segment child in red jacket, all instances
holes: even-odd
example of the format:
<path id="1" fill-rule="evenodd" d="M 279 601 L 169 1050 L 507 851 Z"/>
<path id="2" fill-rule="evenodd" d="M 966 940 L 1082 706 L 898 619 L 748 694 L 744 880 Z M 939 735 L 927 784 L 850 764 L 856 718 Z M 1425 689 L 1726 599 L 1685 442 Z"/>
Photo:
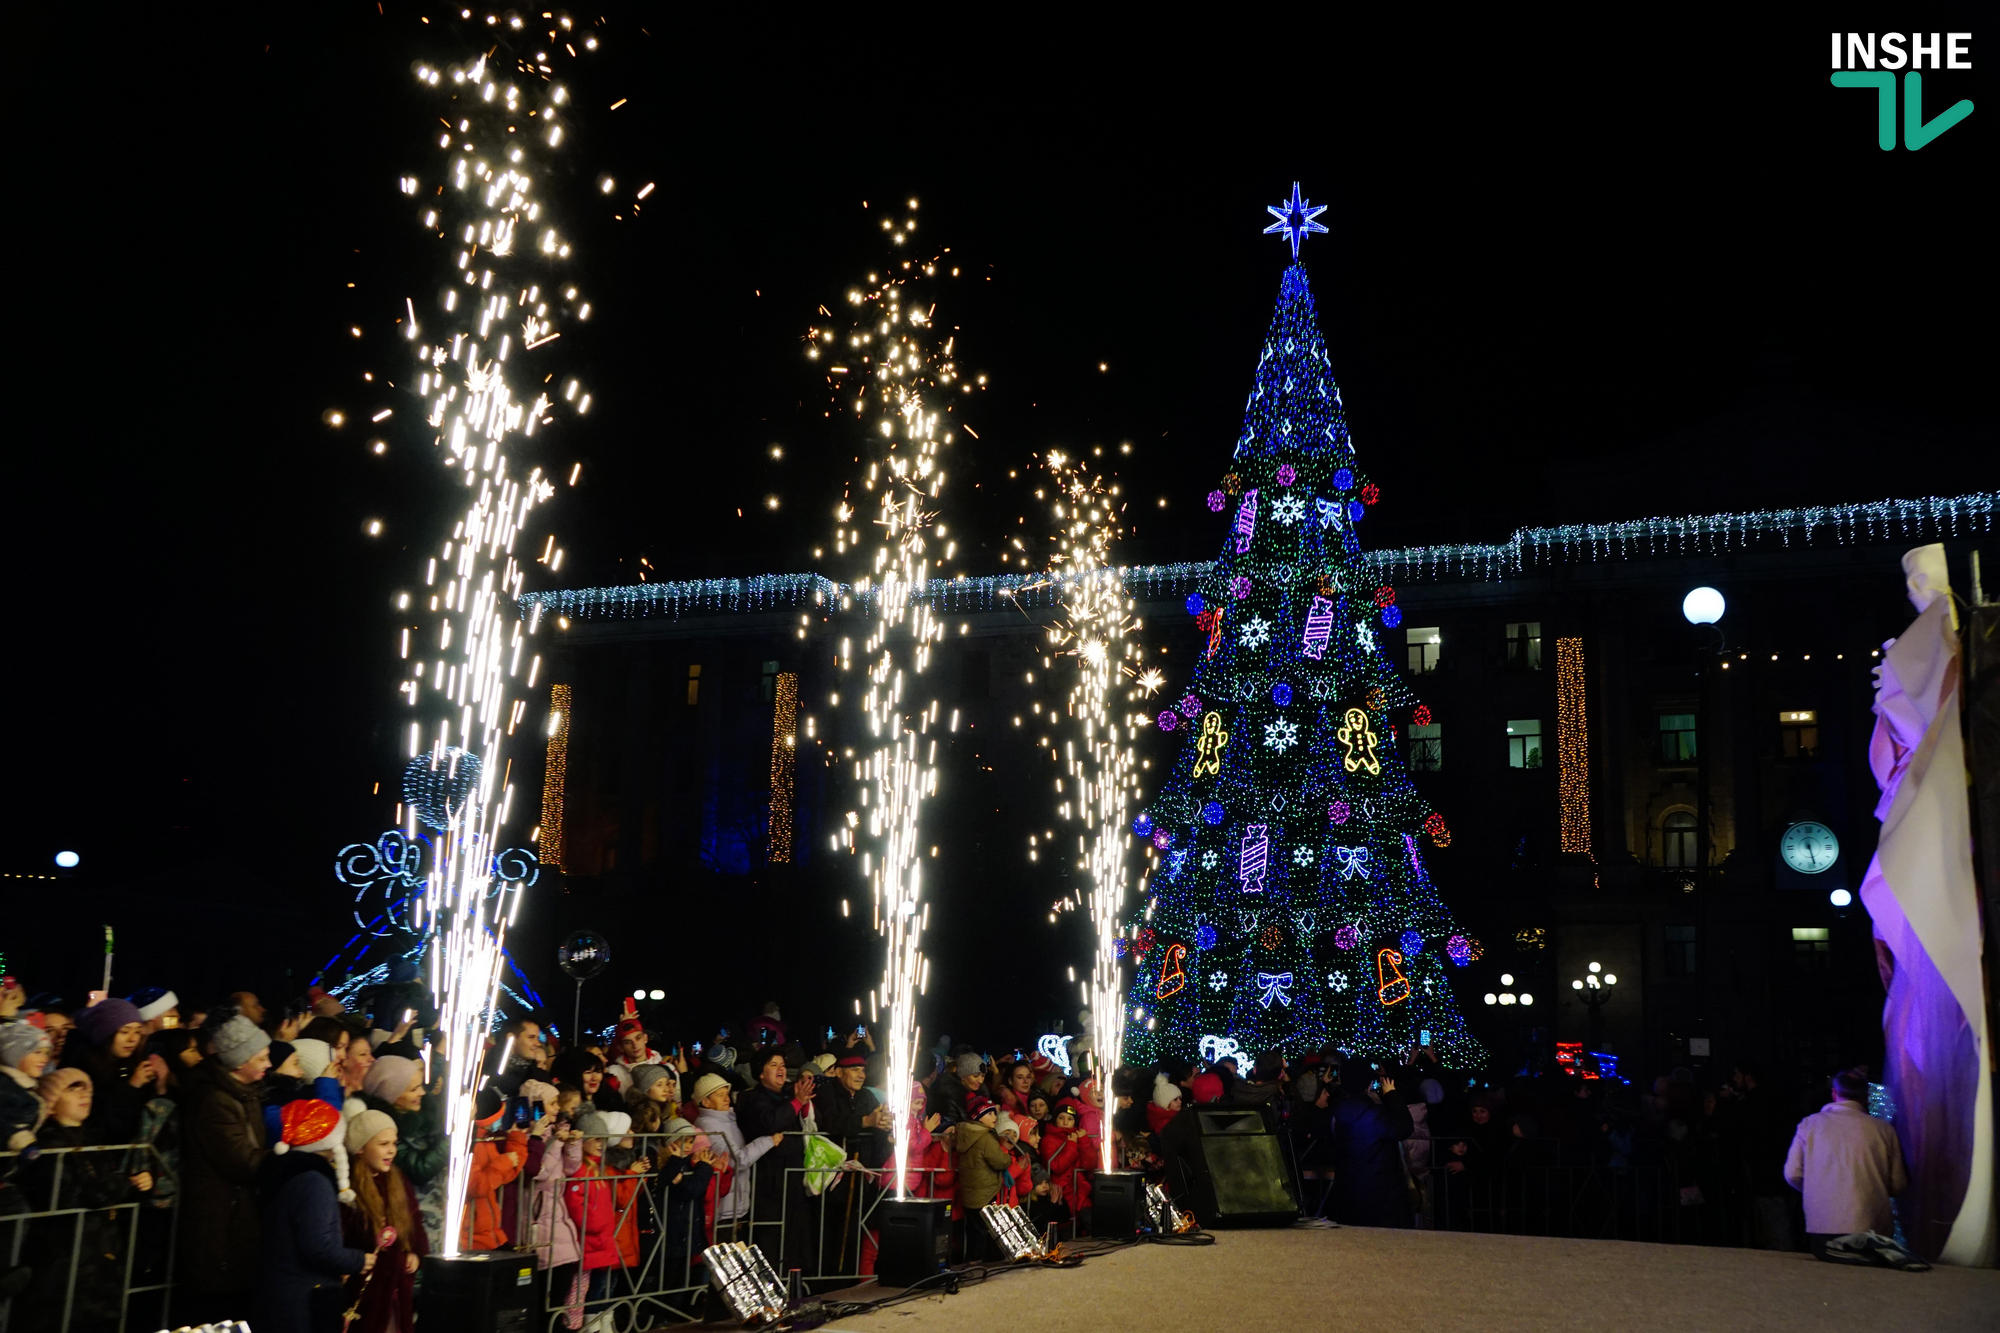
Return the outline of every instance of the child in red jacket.
<path id="1" fill-rule="evenodd" d="M 651 1170 L 651 1162 L 641 1157 L 624 1170 L 610 1167 L 603 1159 L 607 1140 L 624 1135 L 622 1127 L 615 1133 L 608 1113 L 590 1111 L 577 1120 L 576 1129 L 583 1136 L 581 1157 L 565 1188 L 565 1203 L 583 1241 L 581 1265 L 587 1277 L 585 1333 L 610 1333 L 613 1322 L 611 1273 L 626 1264 L 626 1256 L 621 1251 L 620 1218 L 631 1219 L 631 1198 L 637 1184 L 636 1177 Z M 629 1122 L 629 1118 L 618 1112 L 619 1120 Z"/>
<path id="2" fill-rule="evenodd" d="M 485 1251 L 505 1248 L 511 1241 L 501 1224 L 500 1191 L 520 1175 L 527 1152 L 526 1132 L 518 1127 L 508 1130 L 503 1141 L 498 1134 L 499 1123 L 505 1114 L 505 1107 L 477 1125 L 478 1134 L 468 1178 L 467 1205 L 462 1226 L 461 1243 L 467 1249 Z"/>

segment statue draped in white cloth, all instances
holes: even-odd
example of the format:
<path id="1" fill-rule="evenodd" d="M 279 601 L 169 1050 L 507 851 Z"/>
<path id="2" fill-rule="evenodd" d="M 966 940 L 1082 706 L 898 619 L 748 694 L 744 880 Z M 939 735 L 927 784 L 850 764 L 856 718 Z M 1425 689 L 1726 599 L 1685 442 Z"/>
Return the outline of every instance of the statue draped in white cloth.
<path id="1" fill-rule="evenodd" d="M 1962 664 L 1943 546 L 1934 544 L 1908 552 L 1902 561 L 1918 616 L 1902 636 L 1886 645 L 1878 676 L 1870 763 L 1882 792 L 1880 841 L 1860 891 L 1870 915 L 1888 995 L 1884 1006 L 1886 1077 L 1897 1107 L 1896 1128 L 1909 1160 L 1910 1184 L 1898 1201 L 1899 1219 L 1912 1248 L 1926 1257 L 1962 1265 L 1992 1265 L 1995 1258 L 1994 1133 L 1985 996 L 1981 965 L 1981 926 L 1971 859 L 1971 832 L 1961 720 Z"/>

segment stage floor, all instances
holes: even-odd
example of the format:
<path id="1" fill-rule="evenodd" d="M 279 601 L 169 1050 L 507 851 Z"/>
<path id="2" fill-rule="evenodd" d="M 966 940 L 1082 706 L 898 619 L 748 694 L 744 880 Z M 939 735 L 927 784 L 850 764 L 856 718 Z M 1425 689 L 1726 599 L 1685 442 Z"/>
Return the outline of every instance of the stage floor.
<path id="1" fill-rule="evenodd" d="M 1220 1328 L 1235 1333 L 1283 1330 L 1412 1327 L 1428 1332 L 1531 1333 L 1554 1329 L 1680 1328 L 1686 1330 L 1824 1333 L 1840 1330 L 1992 1330 L 2000 1302 L 2000 1271 L 1943 1268 L 1916 1274 L 1830 1266 L 1806 1255 L 1687 1246 L 1354 1228 L 1220 1232 L 1213 1247 L 1138 1246 L 1092 1259 L 1077 1271 L 1012 1271 L 949 1296 L 928 1297 L 837 1322 L 843 1331 L 949 1328 L 955 1333 L 1121 1333 L 1125 1330 Z M 866 1300 L 887 1292 L 866 1285 L 841 1296 Z"/>

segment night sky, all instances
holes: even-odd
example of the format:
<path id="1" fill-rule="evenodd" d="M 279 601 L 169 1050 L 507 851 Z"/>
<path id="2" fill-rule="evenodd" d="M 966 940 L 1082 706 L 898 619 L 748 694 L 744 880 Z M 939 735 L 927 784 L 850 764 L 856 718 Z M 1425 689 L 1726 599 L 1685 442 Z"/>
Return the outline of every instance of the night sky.
<path id="1" fill-rule="evenodd" d="M 1149 25 L 949 28 L 872 9 L 816 24 L 758 9 L 733 28 L 690 28 L 663 8 L 607 11 L 604 52 L 564 73 L 578 100 L 568 182 L 550 188 L 597 314 L 563 351 L 599 406 L 547 445 L 585 473 L 554 511 L 569 586 L 636 581 L 641 556 L 664 579 L 842 567 L 814 558 L 855 450 L 800 339 L 883 257 L 882 208 L 920 199 L 921 237 L 964 271 L 945 317 L 987 391 L 961 410 L 980 440 L 956 459 L 947 515 L 971 541 L 967 572 L 998 572 L 981 546 L 1031 507 L 1009 472 L 1045 448 L 1134 445 L 1121 473 L 1139 501 L 1128 561 L 1209 558 L 1223 522 L 1199 503 L 1228 460 L 1287 249 L 1260 230 L 1296 178 L 1332 227 L 1304 250 L 1360 454 L 1386 494 L 1369 531 L 1374 545 L 1499 539 L 1523 525 L 1953 492 L 1994 485 L 1989 270 L 1974 195 L 1990 177 L 1989 109 L 1917 153 L 1876 149 L 1872 97 L 1827 86 L 1827 30 L 1888 28 L 1880 16 L 1746 27 L 1739 9 L 1634 30 L 1430 17 L 1402 27 L 1313 26 L 1285 9 L 1242 10 L 1226 31 L 1154 10 Z M 360 375 L 399 380 L 408 364 L 392 320 L 442 281 L 447 250 L 415 226 L 396 177 L 432 165 L 437 105 L 415 87 L 412 62 L 466 53 L 436 5 L 328 3 L 158 12 L 103 23 L 65 11 L 20 34 L 12 145 L 17 364 L 12 409 L 17 572 L 10 700 L 21 726 L 5 870 L 40 871 L 66 845 L 101 885 L 173 869 L 241 893 L 248 930 L 259 895 L 342 898 L 328 873 L 333 849 L 384 826 L 393 796 L 391 591 L 410 580 L 449 512 L 428 439 L 389 430 L 385 457 L 322 415 L 404 403 Z M 1927 111 L 1981 93 L 1977 70 L 1931 76 Z M 1901 30 L 1974 29 L 1969 5 L 1897 15 Z"/>

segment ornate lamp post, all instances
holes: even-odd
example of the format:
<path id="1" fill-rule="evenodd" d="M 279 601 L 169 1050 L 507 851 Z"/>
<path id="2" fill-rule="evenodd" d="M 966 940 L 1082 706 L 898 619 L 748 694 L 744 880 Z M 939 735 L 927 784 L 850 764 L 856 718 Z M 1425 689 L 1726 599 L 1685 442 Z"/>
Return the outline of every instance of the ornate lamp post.
<path id="1" fill-rule="evenodd" d="M 1617 984 L 1617 976 L 1603 971 L 1600 963 L 1591 961 L 1586 976 L 1572 981 L 1572 988 L 1580 993 L 1579 997 L 1588 1007 L 1589 1016 L 1587 1052 L 1593 1052 L 1601 1045 L 1600 1026 L 1600 1012 L 1611 997 L 1611 988 Z"/>

